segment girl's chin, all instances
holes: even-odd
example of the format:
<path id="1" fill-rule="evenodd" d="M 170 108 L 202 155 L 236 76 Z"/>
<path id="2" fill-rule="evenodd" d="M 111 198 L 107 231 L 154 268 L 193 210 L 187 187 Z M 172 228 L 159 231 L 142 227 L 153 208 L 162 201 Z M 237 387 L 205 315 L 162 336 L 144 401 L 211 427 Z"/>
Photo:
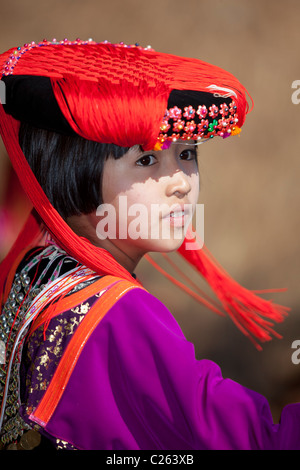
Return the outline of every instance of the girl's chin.
<path id="1" fill-rule="evenodd" d="M 142 240 L 142 239 L 137 242 L 137 240 L 135 241 L 139 246 L 141 249 L 143 246 L 145 253 L 150 252 L 160 252 L 165 253 L 175 251 L 181 246 L 184 240 L 184 237 L 183 237 L 179 239 L 175 238 L 171 239 L 160 239 L 152 240 L 154 239 Z"/>

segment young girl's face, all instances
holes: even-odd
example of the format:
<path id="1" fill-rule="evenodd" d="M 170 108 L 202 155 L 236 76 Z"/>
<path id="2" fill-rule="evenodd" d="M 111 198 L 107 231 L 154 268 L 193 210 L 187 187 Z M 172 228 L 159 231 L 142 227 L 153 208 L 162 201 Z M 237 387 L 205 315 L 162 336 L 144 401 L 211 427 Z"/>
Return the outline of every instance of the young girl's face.
<path id="1" fill-rule="evenodd" d="M 177 249 L 181 244 L 197 203 L 199 192 L 199 183 L 197 157 L 197 147 L 193 143 L 189 144 L 179 142 L 171 144 L 168 150 L 142 152 L 138 146 L 132 148 L 120 159 L 109 158 L 105 163 L 102 184 L 102 196 L 104 205 L 99 207 L 109 211 L 112 207 L 116 216 L 115 220 L 116 226 L 115 237 L 111 226 L 107 233 L 107 237 L 114 247 L 128 253 L 130 257 L 140 257 L 149 251 L 169 252 Z M 98 236 L 103 227 L 100 223 L 105 221 L 105 213 L 98 210 Z M 113 219 L 109 219 L 112 224 Z"/>

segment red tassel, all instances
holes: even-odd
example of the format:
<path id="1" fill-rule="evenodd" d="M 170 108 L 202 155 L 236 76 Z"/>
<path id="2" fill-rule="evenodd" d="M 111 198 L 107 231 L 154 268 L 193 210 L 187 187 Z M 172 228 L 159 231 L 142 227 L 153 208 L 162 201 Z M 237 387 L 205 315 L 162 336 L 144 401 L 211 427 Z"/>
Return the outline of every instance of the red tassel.
<path id="1" fill-rule="evenodd" d="M 183 290 L 189 295 L 199 302 L 203 304 L 207 307 L 212 310 L 216 313 L 220 315 L 224 315 L 221 310 L 216 307 L 212 301 L 206 299 L 204 295 L 199 295 L 172 276 L 164 270 L 148 255 L 144 255 L 145 259 L 151 264 L 168 279 L 175 284 L 175 285 Z"/>
<path id="2" fill-rule="evenodd" d="M 253 292 L 248 290 L 236 282 L 213 258 L 205 246 L 200 246 L 194 238 L 193 242 L 188 231 L 187 236 L 178 251 L 205 279 L 208 283 L 221 303 L 224 309 L 236 325 L 255 345 L 258 349 L 262 349 L 256 340 L 263 342 L 271 340 L 273 336 L 280 338 L 282 337 L 272 329 L 274 322 L 282 322 L 287 314 L 289 308 L 275 304 L 271 301 L 260 298 Z"/>

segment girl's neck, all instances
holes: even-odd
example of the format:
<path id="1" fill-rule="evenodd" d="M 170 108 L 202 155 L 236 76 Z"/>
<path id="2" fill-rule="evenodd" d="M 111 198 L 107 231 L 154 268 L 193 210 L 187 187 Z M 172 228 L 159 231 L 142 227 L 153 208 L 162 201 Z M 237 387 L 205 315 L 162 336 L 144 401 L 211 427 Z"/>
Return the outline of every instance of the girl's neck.
<path id="1" fill-rule="evenodd" d="M 99 239 L 96 232 L 96 222 L 94 214 L 81 214 L 69 217 L 66 221 L 70 227 L 77 235 L 85 238 L 90 241 L 94 245 L 107 250 L 116 260 L 122 266 L 131 274 L 133 273 L 137 265 L 143 256 L 143 254 L 137 252 L 133 248 L 132 253 L 128 253 L 128 248 L 126 251 L 122 249 L 122 244 L 117 240 L 111 240 L 107 238 L 103 240 Z"/>

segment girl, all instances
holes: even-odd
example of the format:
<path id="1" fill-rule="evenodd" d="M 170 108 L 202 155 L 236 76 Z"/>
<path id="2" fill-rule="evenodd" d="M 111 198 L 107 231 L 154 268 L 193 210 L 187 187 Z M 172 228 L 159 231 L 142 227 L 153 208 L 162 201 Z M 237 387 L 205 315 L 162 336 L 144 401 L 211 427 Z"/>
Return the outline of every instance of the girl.
<path id="1" fill-rule="evenodd" d="M 19 237 L 1 266 L 1 291 L 2 311 L 0 327 L 1 363 L 0 389 L 1 405 L 0 427 L 3 448 L 28 449 L 43 445 L 58 449 L 300 449 L 300 408 L 298 403 L 285 408 L 280 425 L 273 424 L 269 407 L 265 398 L 221 376 L 218 366 L 208 360 L 196 361 L 193 347 L 185 338 L 170 312 L 141 285 L 134 275 L 135 268 L 141 258 L 151 251 L 167 252 L 178 250 L 207 280 L 220 300 L 219 306 L 189 290 L 199 300 L 220 313 L 226 311 L 255 344 L 271 338 L 273 321 L 281 321 L 286 310 L 248 292 L 236 283 L 215 263 L 197 239 L 190 224 L 198 200 L 197 146 L 217 136 L 225 138 L 240 132 L 248 110 L 245 89 L 232 74 L 204 62 L 155 52 L 151 48 L 80 41 L 45 41 L 6 51 L 1 55 L 2 77 L 6 90 L 6 99 L 1 108 L 1 134 L 17 174 L 34 207 Z"/>

